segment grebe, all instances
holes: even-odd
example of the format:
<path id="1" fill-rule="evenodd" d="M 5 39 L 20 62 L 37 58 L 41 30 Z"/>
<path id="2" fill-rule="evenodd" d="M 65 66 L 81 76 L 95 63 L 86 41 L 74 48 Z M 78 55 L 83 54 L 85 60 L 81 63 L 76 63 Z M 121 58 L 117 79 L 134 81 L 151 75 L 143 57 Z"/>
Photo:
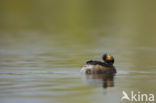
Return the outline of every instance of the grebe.
<path id="1" fill-rule="evenodd" d="M 105 54 L 102 56 L 103 62 L 99 61 L 95 61 L 91 60 L 86 62 L 86 65 L 83 66 L 81 70 L 82 73 L 91 74 L 97 74 L 105 73 L 109 73 L 113 74 L 111 73 L 115 74 L 116 72 L 116 70 L 114 66 L 113 67 L 114 61 L 114 57 L 107 54 Z"/>

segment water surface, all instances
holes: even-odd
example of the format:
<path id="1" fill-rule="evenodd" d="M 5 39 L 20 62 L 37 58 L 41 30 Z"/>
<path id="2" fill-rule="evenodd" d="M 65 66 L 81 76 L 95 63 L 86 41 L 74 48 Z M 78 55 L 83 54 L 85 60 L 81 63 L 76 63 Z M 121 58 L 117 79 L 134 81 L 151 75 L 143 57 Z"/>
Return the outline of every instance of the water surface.
<path id="1" fill-rule="evenodd" d="M 0 46 L 0 103 L 80 103 L 121 103 L 122 92 L 123 90 L 128 93 L 133 90 L 136 94 L 139 90 L 142 93 L 152 93 L 156 95 L 156 63 L 155 65 L 156 57 L 156 44 L 155 40 L 156 36 L 155 25 L 155 3 L 144 1 L 139 2 L 137 1 L 122 1 L 118 2 L 106 1 L 93 1 L 91 2 L 83 0 L 63 2 L 51 1 L 24 1 L 17 0 L 16 2 L 6 1 L 8 0 L 2 2 L 1 7 L 1 11 Z M 117 69 L 117 73 L 114 77 L 114 84 L 109 88 L 103 88 L 101 81 L 97 81 L 87 80 L 81 75 L 80 70 L 87 60 L 93 59 L 94 60 L 101 60 L 101 56 L 105 53 L 109 53 L 115 57 L 115 66 Z"/>

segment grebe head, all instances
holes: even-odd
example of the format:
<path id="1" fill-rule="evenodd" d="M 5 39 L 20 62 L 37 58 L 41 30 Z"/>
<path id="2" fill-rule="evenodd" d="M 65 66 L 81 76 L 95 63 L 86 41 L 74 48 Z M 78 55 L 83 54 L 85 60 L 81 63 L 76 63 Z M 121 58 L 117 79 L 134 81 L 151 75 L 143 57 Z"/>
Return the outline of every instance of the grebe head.
<path id="1" fill-rule="evenodd" d="M 103 58 L 104 62 L 108 64 L 113 65 L 114 61 L 114 57 L 109 55 L 110 54 L 104 54 L 102 58 Z"/>

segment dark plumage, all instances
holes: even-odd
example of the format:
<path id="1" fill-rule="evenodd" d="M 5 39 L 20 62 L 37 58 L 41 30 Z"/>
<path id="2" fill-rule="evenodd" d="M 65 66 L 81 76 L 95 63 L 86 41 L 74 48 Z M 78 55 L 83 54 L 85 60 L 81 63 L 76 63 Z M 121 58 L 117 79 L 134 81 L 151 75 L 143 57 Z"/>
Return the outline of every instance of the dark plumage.
<path id="1" fill-rule="evenodd" d="M 109 54 L 104 54 L 102 58 L 103 60 L 103 62 L 99 61 L 95 61 L 91 60 L 86 62 L 86 65 L 82 68 L 82 72 L 83 71 L 88 74 L 97 73 L 116 73 L 116 70 L 114 66 L 113 67 L 114 61 L 114 60 L 113 56 L 107 55 Z"/>
<path id="2" fill-rule="evenodd" d="M 109 67 L 113 66 L 106 63 L 100 61 L 96 61 L 90 60 L 91 61 L 87 61 L 86 64 L 91 65 L 99 65 L 107 67 Z"/>

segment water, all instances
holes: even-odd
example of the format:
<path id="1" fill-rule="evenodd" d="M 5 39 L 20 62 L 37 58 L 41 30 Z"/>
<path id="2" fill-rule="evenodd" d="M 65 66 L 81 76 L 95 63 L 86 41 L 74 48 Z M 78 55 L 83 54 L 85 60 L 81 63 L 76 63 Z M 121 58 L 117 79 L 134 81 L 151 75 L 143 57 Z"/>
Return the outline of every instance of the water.
<path id="1" fill-rule="evenodd" d="M 82 1 L 54 2 L 55 6 L 50 6 L 51 1 L 47 2 L 42 1 L 34 2 L 29 1 L 21 2 L 16 0 L 22 4 L 20 6 L 17 2 L 11 3 L 7 1 L 3 1 L 3 6 L 1 6 L 2 15 L 1 23 L 0 36 L 0 103 L 16 103 L 20 102 L 25 103 L 97 103 L 120 103 L 123 90 L 127 92 L 134 91 L 137 93 L 139 91 L 142 93 L 152 93 L 156 95 L 156 66 L 155 62 L 156 60 L 155 23 L 155 19 L 151 19 L 156 16 L 154 10 L 155 5 L 150 5 L 146 2 L 141 3 L 128 1 L 126 2 L 123 1 L 116 4 L 107 1 L 93 2 L 85 5 L 86 1 Z M 103 88 L 103 81 L 99 80 L 95 80 L 90 77 L 87 78 L 80 74 L 80 70 L 87 60 L 93 59 L 94 60 L 101 60 L 101 56 L 107 52 L 114 56 L 115 60 L 115 66 L 117 69 L 117 73 L 114 77 L 113 85 L 108 88 Z M 140 10 L 145 9 L 144 6 L 145 3 L 149 8 L 141 12 Z M 108 5 L 103 7 L 101 3 L 107 4 Z M 29 10 L 28 7 L 29 3 L 31 4 Z M 133 4 L 133 9 L 130 8 Z M 38 9 L 41 14 L 38 14 Z M 91 8 L 95 6 L 94 10 Z M 151 15 L 148 17 L 145 15 Z M 146 22 L 146 25 L 142 24 Z M 95 78 L 99 78 L 97 75 Z M 123 12 L 123 8 L 125 8 Z"/>
<path id="2" fill-rule="evenodd" d="M 31 102 L 38 102 L 40 103 L 45 102 L 60 103 L 58 102 L 64 103 L 77 102 L 75 103 L 86 102 L 90 102 L 94 103 L 97 102 L 102 103 L 103 101 L 107 102 L 119 102 L 122 95 L 122 90 L 129 91 L 133 90 L 138 91 L 145 93 L 154 93 L 156 84 L 155 83 L 156 75 L 155 66 L 155 54 L 156 48 L 152 47 L 143 47 L 129 44 L 129 46 L 126 46 L 130 38 L 125 39 L 118 37 L 106 36 L 102 38 L 94 36 L 100 41 L 96 41 L 89 36 L 85 39 L 90 39 L 90 43 L 86 44 L 82 44 L 77 40 L 70 45 L 68 45 L 68 40 L 62 38 L 62 35 L 53 36 L 49 35 L 39 35 L 42 33 L 33 33 L 29 32 L 26 34 L 18 34 L 14 37 L 8 34 L 3 35 L 3 39 L 1 39 L 1 47 L 0 52 L 1 56 L 0 63 L 1 68 L 0 71 L 0 98 L 1 103 L 18 102 L 30 103 Z M 92 85 L 86 81 L 80 73 L 81 66 L 84 65 L 86 60 L 94 59 L 101 60 L 101 55 L 106 52 L 110 52 L 115 58 L 115 65 L 118 72 L 114 78 L 114 87 L 109 88 L 105 89 L 100 85 Z M 116 46 L 121 42 L 119 41 L 123 41 L 123 46 Z M 110 44 L 109 45 L 109 41 L 115 42 Z M 95 44 L 92 46 L 93 42 Z"/>

